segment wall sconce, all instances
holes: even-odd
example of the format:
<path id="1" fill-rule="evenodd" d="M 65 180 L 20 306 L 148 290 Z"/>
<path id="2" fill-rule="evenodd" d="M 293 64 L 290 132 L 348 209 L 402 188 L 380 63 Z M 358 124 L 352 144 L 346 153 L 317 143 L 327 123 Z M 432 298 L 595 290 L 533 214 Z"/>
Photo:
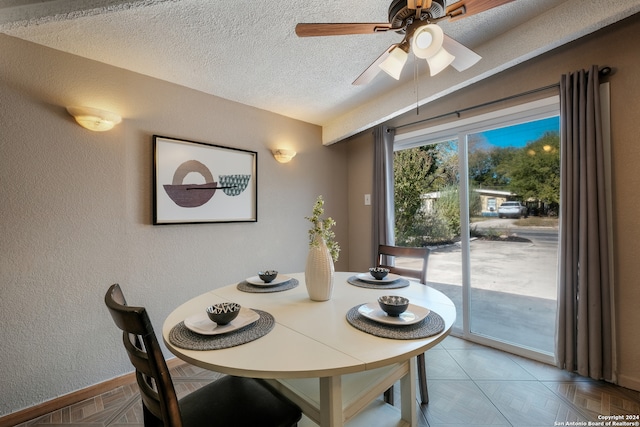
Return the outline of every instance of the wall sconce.
<path id="1" fill-rule="evenodd" d="M 67 111 L 74 117 L 78 124 L 87 129 L 100 132 L 109 130 L 122 121 L 122 118 L 117 114 L 102 110 L 86 107 L 77 107 L 67 107 Z"/>
<path id="2" fill-rule="evenodd" d="M 292 150 L 282 149 L 273 149 L 272 152 L 276 160 L 281 163 L 286 163 L 290 162 L 293 157 L 297 154 L 296 152 Z"/>

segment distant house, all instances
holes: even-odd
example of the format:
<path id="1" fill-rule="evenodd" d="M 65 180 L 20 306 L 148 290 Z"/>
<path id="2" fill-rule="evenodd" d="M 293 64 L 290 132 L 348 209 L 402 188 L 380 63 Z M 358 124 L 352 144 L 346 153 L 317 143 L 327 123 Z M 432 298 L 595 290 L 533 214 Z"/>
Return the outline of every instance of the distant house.
<path id="1" fill-rule="evenodd" d="M 498 216 L 497 209 L 502 203 L 513 198 L 515 194 L 508 191 L 493 190 L 481 189 L 473 190 L 480 194 L 481 210 L 481 216 Z"/>
<path id="2" fill-rule="evenodd" d="M 516 195 L 508 191 L 493 190 L 487 189 L 474 189 L 474 191 L 480 195 L 481 216 L 498 216 L 497 211 L 498 206 L 505 201 L 512 199 Z M 423 202 L 423 208 L 426 213 L 432 213 L 434 209 L 434 201 L 441 197 L 441 192 L 432 192 L 421 195 Z"/>

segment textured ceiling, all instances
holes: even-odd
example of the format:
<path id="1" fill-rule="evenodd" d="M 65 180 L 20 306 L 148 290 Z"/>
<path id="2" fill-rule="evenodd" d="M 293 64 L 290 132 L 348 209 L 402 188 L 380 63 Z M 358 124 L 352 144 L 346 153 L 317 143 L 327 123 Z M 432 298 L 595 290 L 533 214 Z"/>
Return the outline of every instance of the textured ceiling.
<path id="1" fill-rule="evenodd" d="M 112 0 L 0 0 L 0 32 L 56 49 L 175 83 L 210 94 L 322 126 L 324 143 L 332 143 L 415 107 L 417 86 L 420 103 L 428 102 L 640 11 L 640 0 L 519 0 L 458 21 L 440 23 L 446 34 L 480 54 L 484 59 L 462 74 L 450 67 L 436 77 L 428 77 L 424 64 L 418 63 L 419 79 L 414 80 L 415 65 L 409 61 L 399 82 L 381 72 L 368 86 L 352 86 L 352 81 L 391 44 L 401 41 L 402 36 L 394 32 L 349 36 L 298 38 L 293 31 L 297 22 L 386 22 L 390 0 L 257 1 L 243 0 L 152 0 L 134 1 Z"/>

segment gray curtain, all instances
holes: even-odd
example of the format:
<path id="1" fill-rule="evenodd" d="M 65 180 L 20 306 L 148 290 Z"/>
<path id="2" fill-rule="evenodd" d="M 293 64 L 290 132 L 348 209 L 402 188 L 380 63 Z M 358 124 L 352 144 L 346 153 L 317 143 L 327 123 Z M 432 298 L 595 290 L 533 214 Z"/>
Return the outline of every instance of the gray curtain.
<path id="1" fill-rule="evenodd" d="M 394 245 L 394 225 L 395 221 L 394 208 L 394 183 L 393 160 L 393 146 L 395 130 L 386 126 L 378 126 L 374 131 L 374 171 L 373 194 L 372 206 L 373 210 L 373 228 L 372 251 L 372 258 L 375 264 L 379 244 Z"/>
<path id="2" fill-rule="evenodd" d="M 609 272 L 608 238 L 602 129 L 599 93 L 599 72 L 595 65 L 589 71 L 582 70 L 562 76 L 560 84 L 562 160 L 560 217 L 561 265 L 558 304 L 557 357 L 559 367 L 591 378 L 613 380 L 613 349 L 611 295 Z"/>

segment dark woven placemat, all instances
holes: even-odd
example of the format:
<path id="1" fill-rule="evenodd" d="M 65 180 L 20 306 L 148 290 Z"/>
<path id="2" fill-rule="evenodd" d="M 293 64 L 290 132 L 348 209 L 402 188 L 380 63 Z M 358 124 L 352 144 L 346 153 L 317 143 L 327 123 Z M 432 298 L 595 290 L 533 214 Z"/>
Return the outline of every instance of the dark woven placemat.
<path id="1" fill-rule="evenodd" d="M 358 279 L 357 276 L 352 276 L 347 279 L 347 282 L 355 286 L 366 288 L 375 289 L 396 289 L 406 287 L 410 285 L 410 282 L 406 279 L 400 278 L 390 283 L 386 284 L 379 284 L 371 283 Z"/>
<path id="2" fill-rule="evenodd" d="M 237 284 L 237 289 L 244 292 L 257 293 L 268 293 L 284 291 L 297 287 L 299 283 L 298 279 L 293 278 L 283 283 L 272 286 L 257 286 L 249 283 L 245 280 Z"/>
<path id="3" fill-rule="evenodd" d="M 169 334 L 169 341 L 174 345 L 178 347 L 190 350 L 214 350 L 228 348 L 247 343 L 262 337 L 271 331 L 275 324 L 274 318 L 270 313 L 255 309 L 253 310 L 260 315 L 260 318 L 255 322 L 240 329 L 225 334 L 215 335 L 204 335 L 198 334 L 190 330 L 185 326 L 183 321 L 172 328 Z"/>
<path id="4" fill-rule="evenodd" d="M 363 304 L 360 304 L 350 309 L 347 313 L 346 317 L 348 322 L 354 327 L 362 331 L 379 337 L 403 340 L 425 338 L 435 335 L 443 331 L 445 324 L 443 318 L 438 314 L 431 310 L 426 318 L 419 322 L 412 325 L 394 326 L 376 322 L 360 314 L 357 309 Z"/>

